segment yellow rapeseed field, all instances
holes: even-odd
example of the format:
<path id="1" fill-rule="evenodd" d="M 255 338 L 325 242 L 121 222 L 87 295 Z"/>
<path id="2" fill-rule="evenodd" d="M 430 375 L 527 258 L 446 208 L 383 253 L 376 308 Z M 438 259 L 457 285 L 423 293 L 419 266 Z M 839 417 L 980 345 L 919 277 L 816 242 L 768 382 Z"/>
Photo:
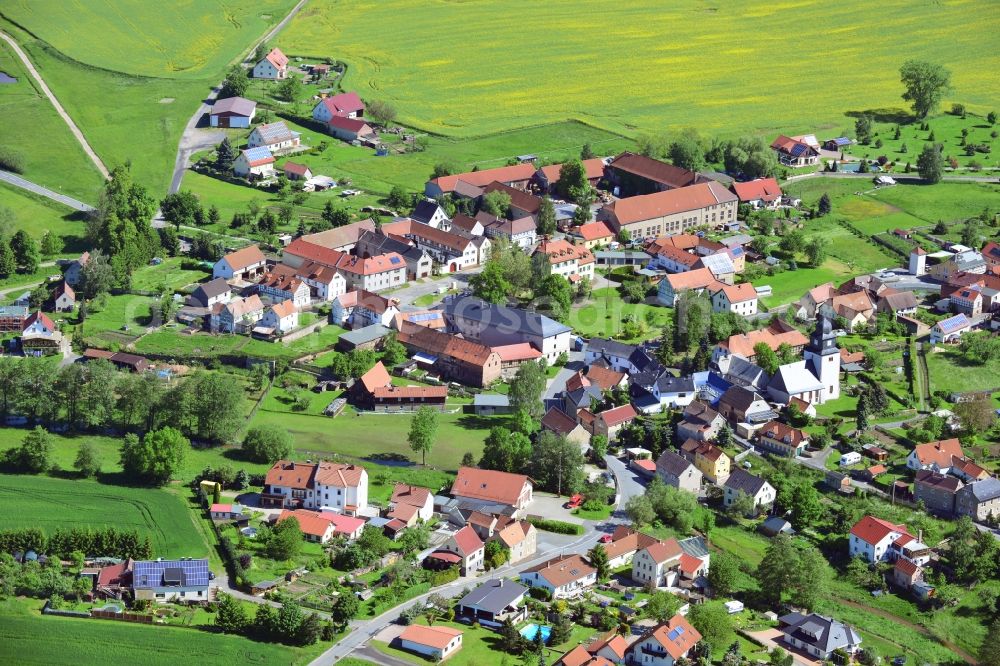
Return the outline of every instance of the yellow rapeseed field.
<path id="1" fill-rule="evenodd" d="M 954 98 L 978 113 L 1000 107 L 1000 82 L 994 58 L 1000 42 L 1000 11 L 993 0 L 948 0 L 917 2 L 910 0 L 629 0 L 620 3 L 603 0 L 341 0 L 312 0 L 277 41 L 290 54 L 338 57 L 351 65 L 346 84 L 366 96 L 394 101 L 402 120 L 430 131 L 456 136 L 468 136 L 571 118 L 627 134 L 693 127 L 712 133 L 730 133 L 746 129 L 801 131 L 834 130 L 849 124 L 846 111 L 903 106 L 897 69 L 905 59 L 916 57 L 943 63 L 953 71 Z"/>

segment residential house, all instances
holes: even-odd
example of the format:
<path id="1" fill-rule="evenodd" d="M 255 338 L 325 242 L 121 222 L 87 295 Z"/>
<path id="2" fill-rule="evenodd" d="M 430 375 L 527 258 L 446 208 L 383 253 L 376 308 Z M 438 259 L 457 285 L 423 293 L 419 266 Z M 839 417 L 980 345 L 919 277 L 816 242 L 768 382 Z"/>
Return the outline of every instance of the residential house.
<path id="1" fill-rule="evenodd" d="M 428 626 L 417 624 L 409 624 L 397 638 L 399 648 L 430 658 L 435 662 L 442 661 L 461 649 L 463 632 L 457 629 L 442 625 Z"/>
<path id="2" fill-rule="evenodd" d="M 779 207 L 782 199 L 782 191 L 776 179 L 772 178 L 761 178 L 746 182 L 735 182 L 731 185 L 731 189 L 737 196 L 741 204 L 748 204 L 754 209 L 775 209 Z"/>
<path id="3" fill-rule="evenodd" d="M 751 391 L 765 391 L 770 381 L 770 377 L 764 369 L 740 356 L 733 355 L 722 356 L 713 364 L 719 375 L 732 387 L 738 387 L 747 389 Z"/>
<path id="4" fill-rule="evenodd" d="M 974 250 L 966 248 L 959 250 L 954 248 L 950 251 L 936 252 L 925 256 L 926 273 L 942 281 L 947 280 L 958 274 L 965 273 L 982 275 L 987 272 L 987 263 L 982 254 Z"/>
<path id="5" fill-rule="evenodd" d="M 528 342 L 505 345 L 496 345 L 491 348 L 499 355 L 501 360 L 501 375 L 504 380 L 511 380 L 516 374 L 518 369 L 526 362 L 537 362 L 542 356 L 541 352 Z"/>
<path id="6" fill-rule="evenodd" d="M 590 444 L 590 434 L 585 425 L 572 416 L 556 406 L 552 406 L 545 413 L 540 423 L 542 429 L 564 437 L 569 441 L 579 446 L 582 451 L 586 451 Z"/>
<path id="7" fill-rule="evenodd" d="M 683 553 L 676 539 L 671 538 L 653 543 L 637 549 L 632 561 L 631 579 L 638 584 L 653 587 L 671 587 L 676 585 L 678 574 L 677 570 Z"/>
<path id="8" fill-rule="evenodd" d="M 444 409 L 448 393 L 447 386 L 395 386 L 383 364 L 380 360 L 375 366 L 355 382 L 351 390 L 351 396 L 356 406 L 365 410 L 380 412 L 397 412 L 414 411 L 422 407 L 429 407 L 440 411 Z"/>
<path id="9" fill-rule="evenodd" d="M 56 287 L 51 295 L 52 306 L 55 312 L 72 312 L 76 303 L 76 296 L 72 287 L 63 279 Z"/>
<path id="10" fill-rule="evenodd" d="M 897 559 L 894 565 L 891 574 L 891 580 L 895 585 L 904 589 L 909 590 L 924 579 L 924 572 L 922 567 L 906 559 Z"/>
<path id="11" fill-rule="evenodd" d="M 963 334 L 971 330 L 971 323 L 965 314 L 958 314 L 943 320 L 939 321 L 932 327 L 930 337 L 930 344 L 936 344 L 945 343 L 957 341 Z"/>
<path id="12" fill-rule="evenodd" d="M 809 343 L 809 339 L 797 329 L 783 321 L 773 320 L 767 327 L 742 334 L 734 334 L 726 340 L 719 343 L 713 353 L 713 361 L 717 362 L 719 358 L 729 355 L 739 355 L 752 363 L 756 358 L 755 346 L 760 343 L 764 343 L 771 349 L 775 351 L 783 344 L 787 344 L 793 351 L 800 352 Z"/>
<path id="13" fill-rule="evenodd" d="M 758 294 L 751 283 L 743 283 L 736 285 L 717 283 L 711 293 L 712 310 L 716 313 L 732 313 L 746 317 L 754 315 L 758 312 Z"/>
<path id="14" fill-rule="evenodd" d="M 957 494 L 964 486 L 963 482 L 954 476 L 946 475 L 929 470 L 920 470 L 915 473 L 913 491 L 915 499 L 923 502 L 927 509 L 933 512 L 947 516 L 952 516 L 955 512 Z"/>
<path id="15" fill-rule="evenodd" d="M 849 538 L 849 556 L 860 557 L 870 564 L 874 564 L 885 561 L 892 562 L 901 558 L 910 561 L 919 566 L 925 566 L 930 560 L 931 550 L 908 532 L 904 524 L 898 525 L 867 514 L 852 527 Z"/>
<path id="16" fill-rule="evenodd" d="M 859 291 L 851 293 L 842 293 L 834 295 L 830 302 L 831 307 L 834 314 L 847 320 L 849 330 L 853 331 L 866 326 L 874 319 L 876 312 L 875 306 L 867 291 Z"/>
<path id="17" fill-rule="evenodd" d="M 459 600 L 456 611 L 456 616 L 486 626 L 498 626 L 508 618 L 516 623 L 526 616 L 528 610 L 523 600 L 529 589 L 515 582 L 501 578 L 495 578 L 482 583 Z"/>
<path id="18" fill-rule="evenodd" d="M 284 173 L 288 180 L 293 181 L 303 180 L 304 181 L 309 180 L 314 176 L 311 170 L 308 166 L 290 161 L 286 161 L 282 167 Z"/>
<path id="19" fill-rule="evenodd" d="M 913 471 L 921 470 L 930 470 L 944 474 L 949 473 L 955 461 L 965 459 L 965 454 L 957 437 L 943 440 L 917 444 L 907 457 L 906 466 Z"/>
<path id="20" fill-rule="evenodd" d="M 499 505 L 511 508 L 515 515 L 525 510 L 532 500 L 533 485 L 527 476 L 492 470 L 487 470 L 469 467 L 460 467 L 450 492 L 452 496 L 470 505 L 488 506 Z"/>
<path id="21" fill-rule="evenodd" d="M 85 251 L 77 258 L 70 261 L 66 265 L 64 269 L 64 279 L 70 286 L 77 287 L 80 282 L 82 275 L 82 271 L 88 262 L 90 257 L 90 253 Z"/>
<path id="22" fill-rule="evenodd" d="M 534 218 L 529 216 L 510 220 L 491 216 L 481 210 L 474 221 L 482 226 L 482 233 L 491 239 L 501 237 L 506 239 L 514 245 L 526 250 L 535 245 L 537 238 L 536 228 L 537 224 Z M 471 231 L 467 233 L 475 233 Z"/>
<path id="23" fill-rule="evenodd" d="M 331 323 L 354 329 L 364 328 L 376 324 L 388 327 L 395 321 L 395 317 L 399 314 L 398 305 L 398 300 L 369 292 L 362 289 L 347 292 L 335 298 L 333 302 L 330 317 Z"/>
<path id="24" fill-rule="evenodd" d="M 64 352 L 66 340 L 58 330 L 54 322 L 46 315 L 40 311 L 36 311 L 24 319 L 21 332 L 20 345 L 25 356 L 40 356 Z"/>
<path id="25" fill-rule="evenodd" d="M 267 472 L 261 497 L 262 507 L 299 508 L 328 511 L 354 515 L 368 506 L 368 475 L 366 470 L 358 465 L 323 461 L 316 463 L 298 463 L 286 460 L 278 460 Z"/>
<path id="26" fill-rule="evenodd" d="M 571 281 L 582 279 L 592 280 L 594 275 L 595 260 L 593 254 L 585 247 L 571 244 L 565 240 L 550 240 L 544 237 L 538 244 L 532 255 L 543 254 L 547 256 L 552 274 L 559 275 Z"/>
<path id="27" fill-rule="evenodd" d="M 300 237 L 303 241 L 329 249 L 341 252 L 351 252 L 364 231 L 373 232 L 377 229 L 375 223 L 371 218 L 338 227 Z M 284 262 L 297 267 L 298 263 Z M 287 254 L 287 247 L 284 252 Z"/>
<path id="28" fill-rule="evenodd" d="M 975 521 L 983 522 L 1000 517 L 1000 480 L 991 477 L 970 483 L 959 489 L 956 495 L 955 504 L 955 511 L 958 515 L 969 516 Z"/>
<path id="29" fill-rule="evenodd" d="M 394 508 L 403 505 L 415 507 L 417 518 L 422 521 L 429 521 L 433 515 L 433 494 L 429 489 L 408 484 L 396 483 L 390 498 L 390 511 Z"/>
<path id="30" fill-rule="evenodd" d="M 333 530 L 333 537 L 342 537 L 350 541 L 355 540 L 360 537 L 363 530 L 367 523 L 366 519 L 354 516 L 350 516 L 326 510 L 328 511 L 321 511 L 318 515 L 331 523 Z"/>
<path id="31" fill-rule="evenodd" d="M 302 509 L 289 510 L 285 509 L 277 516 L 276 524 L 288 519 L 295 519 L 299 526 L 306 541 L 324 544 L 328 543 L 334 536 L 333 524 L 328 520 L 323 518 L 319 513 Z"/>
<path id="32" fill-rule="evenodd" d="M 626 525 L 617 525 L 611 537 L 611 542 L 600 544 L 607 554 L 610 568 L 617 569 L 632 562 L 636 553 L 641 549 L 661 541 L 657 538 L 637 531 Z"/>
<path id="33" fill-rule="evenodd" d="M 530 587 L 537 587 L 547 590 L 551 595 L 553 599 L 564 599 L 579 596 L 586 589 L 594 585 L 597 580 L 597 570 L 590 566 L 582 556 L 577 554 L 567 554 L 558 556 L 521 572 L 519 581 Z"/>
<path id="34" fill-rule="evenodd" d="M 589 250 L 605 245 L 615 241 L 616 235 L 609 225 L 603 221 L 587 222 L 580 226 L 571 228 L 567 235 L 571 238 L 574 243 L 580 245 Z"/>
<path id="35" fill-rule="evenodd" d="M 500 346 L 527 342 L 540 351 L 548 363 L 554 363 L 563 352 L 569 353 L 572 334 L 571 328 L 539 313 L 488 303 L 474 297 L 468 296 L 446 299 L 444 306 L 445 317 L 448 323 L 449 331 L 460 334 L 467 339 L 474 340 L 490 346 Z"/>
<path id="36" fill-rule="evenodd" d="M 585 646 L 581 644 L 565 654 L 553 666 L 611 666 L 625 663 L 629 643 L 621 634 L 611 632 L 603 637 L 596 640 Z"/>
<path id="37" fill-rule="evenodd" d="M 210 321 L 210 328 L 212 332 L 225 333 L 249 333 L 263 316 L 265 308 L 263 303 L 258 295 L 254 294 L 244 298 L 238 298 L 225 303 L 216 303 L 211 310 Z"/>
<path id="38" fill-rule="evenodd" d="M 673 307 L 678 297 L 684 292 L 693 291 L 699 294 L 719 284 L 710 270 L 706 268 L 695 268 L 685 271 L 666 275 L 659 283 L 657 296 L 660 303 L 669 307 Z"/>
<path id="39" fill-rule="evenodd" d="M 949 297 L 951 308 L 954 312 L 960 313 L 973 318 L 977 317 L 983 313 L 984 307 L 984 298 L 983 289 L 980 285 L 976 284 L 971 286 L 959 289 L 953 292 Z"/>
<path id="40" fill-rule="evenodd" d="M 799 429 L 777 421 L 769 421 L 757 434 L 757 444 L 766 451 L 788 457 L 795 457 L 801 455 L 809 444 L 809 438 L 807 433 Z"/>
<path id="41" fill-rule="evenodd" d="M 216 100 L 210 110 L 210 127 L 233 128 L 249 128 L 254 118 L 256 109 L 256 102 L 242 97 L 230 97 Z"/>
<path id="42" fill-rule="evenodd" d="M 273 49 L 253 66 L 252 73 L 252 78 L 275 80 L 287 78 L 287 67 L 289 60 L 278 47 Z"/>
<path id="43" fill-rule="evenodd" d="M 435 262 L 442 264 L 442 272 L 456 272 L 477 266 L 485 262 L 488 257 L 491 244 L 488 238 L 470 236 L 457 230 L 446 231 L 442 228 L 436 228 L 404 218 L 382 226 L 382 232 L 391 236 L 407 239 L 429 254 Z"/>
<path id="44" fill-rule="evenodd" d="M 586 378 L 591 384 L 596 386 L 602 391 L 610 391 L 617 388 L 627 388 L 627 374 L 612 369 L 601 363 L 594 363 L 587 366 L 584 372 Z"/>
<path id="45" fill-rule="evenodd" d="M 698 494 L 701 488 L 703 473 L 690 462 L 671 450 L 664 450 L 656 462 L 657 474 L 664 483 L 675 488 Z"/>
<path id="46" fill-rule="evenodd" d="M 210 581 L 212 577 L 209 568 L 208 558 L 188 558 L 174 560 L 160 559 L 153 561 L 135 561 L 133 565 L 132 582 L 134 598 L 139 601 L 154 601 L 158 603 L 179 601 L 184 602 L 206 602 L 210 600 Z"/>
<path id="47" fill-rule="evenodd" d="M 722 185 L 713 181 L 671 190 L 616 200 L 601 209 L 599 219 L 607 221 L 617 234 L 624 229 L 634 239 L 650 238 L 679 233 L 694 227 L 706 225 L 715 225 L 736 220 L 738 199 Z"/>
<path id="48" fill-rule="evenodd" d="M 678 440 L 694 439 L 700 441 L 713 440 L 725 422 L 724 418 L 710 406 L 704 402 L 697 400 L 687 406 L 684 410 L 682 420 L 678 422 L 676 431 Z"/>
<path id="49" fill-rule="evenodd" d="M 595 436 L 603 436 L 610 442 L 615 442 L 621 429 L 632 422 L 638 415 L 634 407 L 630 403 L 620 406 L 605 410 L 592 415 L 593 417 L 588 428 L 591 434 Z"/>
<path id="50" fill-rule="evenodd" d="M 228 520 L 239 519 L 243 517 L 243 508 L 240 504 L 232 503 L 213 503 L 210 507 L 210 517 L 214 520 Z"/>
<path id="51" fill-rule="evenodd" d="M 694 464 L 697 469 L 710 481 L 717 484 L 722 484 L 729 478 L 731 467 L 731 459 L 721 448 L 709 442 L 689 439 L 681 446 L 681 455 Z"/>
<path id="52" fill-rule="evenodd" d="M 481 236 L 485 235 L 485 225 L 495 223 L 510 222 L 503 218 L 499 218 L 484 211 L 479 211 L 474 218 L 458 212 L 451 220 L 445 220 L 437 226 L 447 231 L 455 231 L 464 233 L 471 236 Z"/>
<path id="53" fill-rule="evenodd" d="M 797 168 L 816 165 L 819 161 L 819 153 L 817 149 L 800 140 L 790 137 L 780 135 L 772 142 L 771 147 L 776 154 L 780 163 L 784 165 Z"/>
<path id="54" fill-rule="evenodd" d="M 842 650 L 853 656 L 858 650 L 862 640 L 860 635 L 850 626 L 828 617 L 812 613 L 805 615 L 798 613 L 791 613 L 779 618 L 779 628 L 783 635 L 783 641 L 792 648 L 803 651 L 820 661 L 829 661 L 836 650 Z"/>
<path id="55" fill-rule="evenodd" d="M 410 219 L 435 228 L 448 228 L 452 222 L 444 208 L 435 201 L 430 199 L 422 199 L 410 214 Z"/>
<path id="56" fill-rule="evenodd" d="M 892 289 L 882 292 L 878 297 L 876 308 L 878 313 L 885 313 L 895 316 L 912 314 L 916 312 L 918 305 L 916 297 L 912 291 L 899 291 Z"/>
<path id="57" fill-rule="evenodd" d="M 742 493 L 752 498 L 756 508 L 765 510 L 772 505 L 776 497 L 776 489 L 765 480 L 737 467 L 732 470 L 730 475 L 724 484 L 724 506 L 731 506 Z"/>
<path id="58" fill-rule="evenodd" d="M 599 362 L 605 362 L 613 371 L 625 373 L 636 372 L 637 368 L 632 364 L 632 359 L 638 348 L 634 345 L 630 345 L 613 340 L 594 337 L 589 340 L 584 351 L 584 364 L 589 367 Z"/>
<path id="59" fill-rule="evenodd" d="M 258 125 L 250 134 L 247 140 L 248 149 L 259 148 L 267 148 L 273 156 L 297 148 L 300 144 L 300 134 L 289 129 L 283 120 L 274 123 Z"/>
<path id="60" fill-rule="evenodd" d="M 361 141 L 371 138 L 377 138 L 376 133 L 373 127 L 363 120 L 355 118 L 351 118 L 340 116 L 334 116 L 327 121 L 327 131 L 333 136 L 347 142 Z"/>
<path id="61" fill-rule="evenodd" d="M 606 179 L 618 197 L 632 197 L 688 187 L 697 184 L 709 182 L 708 178 L 694 172 L 645 156 L 629 152 L 624 152 L 608 162 L 604 170 Z"/>
<path id="62" fill-rule="evenodd" d="M 266 309 L 255 330 L 262 329 L 262 332 L 279 336 L 285 334 L 298 327 L 299 323 L 299 311 L 295 303 L 291 300 L 285 300 L 270 306 Z"/>
<path id="63" fill-rule="evenodd" d="M 202 283 L 196 288 L 192 294 L 191 299 L 197 306 L 204 308 L 211 308 L 218 303 L 228 303 L 231 299 L 232 294 L 230 286 L 224 277 L 217 277 L 207 282 Z"/>
<path id="64" fill-rule="evenodd" d="M 498 528 L 492 539 L 498 540 L 506 547 L 509 553 L 508 561 L 513 564 L 535 554 L 537 547 L 537 529 L 530 523 L 524 520 L 511 520 L 505 526 Z"/>
<path id="65" fill-rule="evenodd" d="M 349 118 L 354 119 L 364 115 L 365 106 L 356 92 L 351 91 L 325 97 L 318 102 L 312 111 L 312 118 L 321 123 L 326 123 L 334 117 Z"/>
<path id="66" fill-rule="evenodd" d="M 484 561 L 485 545 L 471 526 L 465 526 L 450 536 L 439 549 L 453 553 L 460 557 L 460 570 L 462 575 L 473 575 L 483 568 Z"/>
<path id="67" fill-rule="evenodd" d="M 627 648 L 626 659 L 627 663 L 649 666 L 674 666 L 679 660 L 687 658 L 692 648 L 701 640 L 702 635 L 680 614 L 674 616 L 667 622 L 660 623 L 645 633 Z"/>
<path id="68" fill-rule="evenodd" d="M 345 278 L 347 288 L 353 290 L 357 289 L 374 292 L 403 285 L 406 281 L 407 266 L 405 260 L 397 253 L 391 252 L 386 254 L 363 258 L 343 254 L 335 267 Z"/>
<path id="69" fill-rule="evenodd" d="M 226 280 L 252 280 L 264 272 L 266 265 L 266 259 L 258 246 L 252 245 L 227 254 L 217 261 L 213 267 L 213 278 L 222 278 Z"/>
<path id="70" fill-rule="evenodd" d="M 233 163 L 233 171 L 235 175 L 253 180 L 271 178 L 275 173 L 275 158 L 266 147 L 243 149 Z"/>
<path id="71" fill-rule="evenodd" d="M 276 264 L 268 269 L 266 273 L 257 282 L 255 289 L 258 294 L 266 295 L 277 301 L 290 300 L 295 306 L 300 308 L 308 306 L 311 300 L 311 291 L 309 285 L 297 275 L 298 271 L 284 264 Z"/>
<path id="72" fill-rule="evenodd" d="M 501 357 L 494 349 L 477 342 L 464 339 L 446 332 L 414 324 L 404 324 L 399 331 L 397 338 L 407 349 L 420 366 L 439 374 L 448 380 L 479 388 L 486 388 L 501 378 L 502 367 Z"/>
<path id="73" fill-rule="evenodd" d="M 733 255 L 738 253 L 734 251 L 721 251 L 711 254 L 701 255 L 693 266 L 694 269 L 701 268 L 706 268 L 710 270 L 717 281 L 725 285 L 733 285 L 735 280 L 735 276 L 738 271 Z M 743 258 L 740 252 L 738 257 Z"/>
<path id="74" fill-rule="evenodd" d="M 553 164 L 538 168 L 534 176 L 534 181 L 540 191 L 551 194 L 556 194 L 556 184 L 560 177 L 563 164 Z M 604 176 L 605 162 L 604 158 L 590 158 L 581 160 L 586 178 L 591 186 L 595 187 Z"/>
<path id="75" fill-rule="evenodd" d="M 397 236 L 384 234 L 381 230 L 373 232 L 362 232 L 354 251 L 357 256 L 368 257 L 392 253 L 400 255 L 406 263 L 407 277 L 411 280 L 430 277 L 433 269 L 433 260 L 430 254 L 412 242 Z"/>
<path id="76" fill-rule="evenodd" d="M 473 198 L 483 195 L 483 189 L 495 181 L 518 189 L 526 189 L 536 170 L 535 165 L 529 162 L 516 165 L 438 177 L 430 180 L 426 183 L 424 193 L 429 198 L 435 199 L 444 194 L 456 194 L 460 196 L 471 194 L 470 187 L 478 191 Z"/>

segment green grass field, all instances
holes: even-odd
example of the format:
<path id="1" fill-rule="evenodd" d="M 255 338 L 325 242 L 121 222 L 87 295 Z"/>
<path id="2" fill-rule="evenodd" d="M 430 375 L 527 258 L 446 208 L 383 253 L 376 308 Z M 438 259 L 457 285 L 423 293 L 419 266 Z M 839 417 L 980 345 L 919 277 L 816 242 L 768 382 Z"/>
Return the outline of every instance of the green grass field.
<path id="1" fill-rule="evenodd" d="M 778 4 L 754 0 L 736 7 L 688 0 L 668 4 L 644 0 L 614 6 L 596 1 L 537 3 L 521 0 L 504 5 L 504 16 L 525 18 L 513 21 L 497 15 L 495 4 L 483 1 L 423 4 L 395 1 L 308 5 L 277 40 L 286 53 L 340 58 L 350 64 L 344 85 L 367 97 L 386 98 L 397 106 L 401 120 L 437 133 L 470 136 L 569 118 L 627 133 L 696 127 L 704 132 L 728 134 L 741 129 L 764 129 L 793 133 L 854 126 L 844 112 L 871 108 L 903 106 L 897 68 L 914 55 L 951 67 L 956 98 L 976 110 L 989 111 L 1000 95 L 1000 83 L 975 46 L 990 43 L 1000 25 L 1000 15 L 979 13 L 973 1 L 918 5 L 897 0 L 877 5 L 823 3 L 816 0 Z M 444 34 L 462 35 L 442 49 L 439 37 Z M 372 26 L 378 26 L 379 39 L 372 40 Z M 954 49 L 956 43 L 971 45 L 968 49 Z M 794 48 L 785 38 L 794 33 Z"/>
<path id="2" fill-rule="evenodd" d="M 956 351 L 947 350 L 939 352 L 927 352 L 926 357 L 932 395 L 935 391 L 944 391 L 949 393 L 955 391 L 970 391 L 992 389 L 1000 386 L 1000 362 L 993 362 L 983 365 L 968 364 Z"/>
<path id="3" fill-rule="evenodd" d="M 150 533 L 155 556 L 172 557 L 205 557 L 207 546 L 196 529 L 184 503 L 174 495 L 163 490 L 133 488 L 104 484 L 88 480 L 71 480 L 40 476 L 0 475 L 0 494 L 9 510 L 4 521 L 6 528 L 39 527 L 49 533 L 60 527 L 76 527 L 112 525 Z"/>
<path id="4" fill-rule="evenodd" d="M 39 90 L 35 81 L 29 77 L 21 61 L 5 41 L 0 41 L 0 70 L 17 79 L 17 83 L 0 85 L 0 114 L 5 119 L 0 125 L 0 145 L 20 155 L 23 162 L 23 176 L 46 187 L 91 203 L 95 202 L 102 178 L 96 167 L 88 158 L 50 102 Z M 14 207 L 6 188 L 0 196 L 0 203 Z"/>
<path id="5" fill-rule="evenodd" d="M 5 184 L 0 184 L 0 205 L 13 211 L 16 221 L 12 231 L 22 229 L 38 241 L 48 230 L 61 241 L 60 255 L 78 254 L 86 249 L 85 235 L 85 222 L 83 215 L 51 200 Z"/>
<path id="6" fill-rule="evenodd" d="M 34 604 L 16 600 L 0 601 L 0 663 L 43 666 L 70 660 L 79 666 L 102 666 L 119 663 L 139 663 L 150 666 L 171 666 L 188 661 L 193 653 L 219 666 L 243 666 L 248 663 L 274 666 L 308 662 L 321 646 L 303 649 L 253 641 L 236 636 L 220 635 L 193 629 L 139 625 L 120 622 L 39 615 Z"/>
<path id="7" fill-rule="evenodd" d="M 624 317 L 634 317 L 645 326 L 645 333 L 636 340 L 655 338 L 660 336 L 664 327 L 670 321 L 672 309 L 662 306 L 644 303 L 626 303 L 616 288 L 603 288 L 594 291 L 590 300 L 580 307 L 574 307 L 565 323 L 573 328 L 576 333 L 583 336 L 621 339 L 623 322 Z"/>
<path id="8" fill-rule="evenodd" d="M 896 123 L 875 123 L 872 141 L 869 145 L 855 144 L 846 153 L 856 156 L 862 156 L 873 159 L 883 155 L 896 164 L 893 173 L 903 172 L 908 161 L 914 167 L 920 151 L 928 143 L 941 143 L 945 158 L 954 157 L 962 168 L 975 161 L 984 166 L 996 167 L 998 163 L 997 149 L 1000 145 L 1000 141 L 990 135 L 997 128 L 990 125 L 982 115 L 969 115 L 965 118 L 948 113 L 929 120 L 929 130 L 920 130 L 919 123 L 900 124 L 900 139 L 895 138 Z M 966 142 L 970 144 L 985 144 L 991 147 L 990 153 L 967 156 L 962 145 L 962 129 L 967 131 Z M 881 148 L 874 145 L 879 141 L 883 142 Z M 905 145 L 906 152 L 901 152 Z"/>

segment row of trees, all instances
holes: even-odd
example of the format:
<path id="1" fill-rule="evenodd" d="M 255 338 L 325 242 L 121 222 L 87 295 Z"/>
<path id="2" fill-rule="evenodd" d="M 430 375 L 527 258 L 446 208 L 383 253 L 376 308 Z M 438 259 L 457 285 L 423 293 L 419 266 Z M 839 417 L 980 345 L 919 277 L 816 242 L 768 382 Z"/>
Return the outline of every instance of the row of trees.
<path id="1" fill-rule="evenodd" d="M 149 534 L 141 534 L 135 530 L 121 529 L 111 525 L 103 528 L 58 528 L 48 537 L 42 529 L 36 527 L 6 530 L 0 530 L 0 552 L 6 553 L 34 551 L 65 559 L 83 559 L 83 554 L 87 554 L 118 558 L 148 559 L 153 555 Z"/>
<path id="2" fill-rule="evenodd" d="M 326 640 L 332 640 L 334 633 L 332 624 L 323 622 L 316 613 L 304 613 L 299 605 L 290 599 L 283 602 L 279 609 L 266 604 L 258 604 L 253 619 L 244 604 L 228 594 L 220 593 L 220 598 L 215 623 L 225 633 L 243 635 L 259 641 L 278 642 L 293 645 L 312 645 L 322 638 Z"/>

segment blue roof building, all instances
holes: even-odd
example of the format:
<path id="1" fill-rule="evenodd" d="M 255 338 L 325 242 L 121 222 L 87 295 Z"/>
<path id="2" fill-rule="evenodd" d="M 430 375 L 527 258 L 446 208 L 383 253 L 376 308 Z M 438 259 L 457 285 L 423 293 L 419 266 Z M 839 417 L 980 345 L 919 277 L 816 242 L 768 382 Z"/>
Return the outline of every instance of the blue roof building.
<path id="1" fill-rule="evenodd" d="M 209 601 L 210 580 L 214 577 L 210 572 L 207 558 L 197 559 L 188 558 L 172 560 L 135 561 L 133 571 L 133 588 L 136 599 L 154 600 L 158 602 L 173 601 Z"/>

